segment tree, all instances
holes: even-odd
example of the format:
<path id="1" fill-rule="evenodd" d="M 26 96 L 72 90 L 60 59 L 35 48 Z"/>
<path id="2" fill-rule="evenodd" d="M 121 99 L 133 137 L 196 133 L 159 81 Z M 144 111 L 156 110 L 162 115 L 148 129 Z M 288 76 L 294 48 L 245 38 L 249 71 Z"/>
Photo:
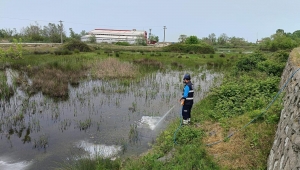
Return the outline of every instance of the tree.
<path id="1" fill-rule="evenodd" d="M 60 35 L 60 31 L 58 27 L 53 23 L 49 23 L 48 26 L 44 26 L 43 31 L 43 36 L 47 38 L 50 42 L 57 43 L 61 42 Z"/>
<path id="2" fill-rule="evenodd" d="M 281 29 L 277 29 L 275 34 L 272 35 L 268 38 L 264 38 L 262 43 L 260 45 L 260 49 L 265 50 L 273 51 L 282 50 L 290 50 L 298 46 L 299 42 L 297 42 L 297 37 L 290 36 L 290 34 L 287 34 L 283 32 L 285 31 Z"/>
<path id="3" fill-rule="evenodd" d="M 222 33 L 218 38 L 218 44 L 221 45 L 225 45 L 226 44 L 228 40 L 228 36 L 224 33 Z"/>
<path id="4" fill-rule="evenodd" d="M 154 35 L 153 33 L 149 38 L 150 42 L 151 41 L 159 42 L 159 37 Z"/>
<path id="5" fill-rule="evenodd" d="M 228 40 L 231 46 L 235 47 L 247 45 L 245 44 L 247 43 L 244 38 L 234 37 L 236 36 L 228 38 Z"/>
<path id="6" fill-rule="evenodd" d="M 87 35 L 87 32 L 84 30 L 82 30 L 80 34 L 82 36 Z"/>
<path id="7" fill-rule="evenodd" d="M 139 35 L 135 40 L 135 42 L 137 45 L 141 45 L 146 46 L 147 44 L 146 38 L 145 38 L 143 34 Z"/>
<path id="8" fill-rule="evenodd" d="M 199 42 L 199 40 L 197 36 L 189 36 L 185 41 L 186 44 L 198 44 Z"/>
<path id="9" fill-rule="evenodd" d="M 44 39 L 44 37 L 42 35 L 42 31 L 43 31 L 41 27 L 36 21 L 35 26 L 34 24 L 30 24 L 30 25 L 26 27 L 21 29 L 21 35 L 23 35 L 25 40 L 26 38 L 28 41 L 32 41 L 36 42 L 39 41 L 43 41 Z"/>
<path id="10" fill-rule="evenodd" d="M 89 37 L 89 42 L 92 43 L 96 43 L 97 42 L 96 37 L 94 34 Z"/>
<path id="11" fill-rule="evenodd" d="M 74 39 L 79 40 L 81 39 L 81 35 L 74 32 L 72 28 L 69 28 L 70 32 L 70 38 Z"/>
<path id="12" fill-rule="evenodd" d="M 277 29 L 276 32 L 276 34 L 281 35 L 285 35 L 285 33 L 283 29 Z"/>
<path id="13" fill-rule="evenodd" d="M 213 33 L 208 35 L 209 44 L 213 45 L 216 44 L 216 35 Z"/>
<path id="14" fill-rule="evenodd" d="M 0 32 L 1 38 L 11 38 L 18 35 L 18 34 L 15 28 L 13 29 L 1 29 Z"/>
<path id="15" fill-rule="evenodd" d="M 180 43 L 184 43 L 186 40 L 187 39 L 187 35 L 182 34 L 182 35 L 179 36 L 178 40 Z"/>

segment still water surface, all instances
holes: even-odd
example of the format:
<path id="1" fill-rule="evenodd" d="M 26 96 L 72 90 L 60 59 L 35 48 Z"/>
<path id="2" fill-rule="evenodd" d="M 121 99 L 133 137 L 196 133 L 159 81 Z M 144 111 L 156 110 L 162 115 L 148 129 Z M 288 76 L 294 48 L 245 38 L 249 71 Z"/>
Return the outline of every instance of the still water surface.
<path id="1" fill-rule="evenodd" d="M 39 93 L 29 97 L 18 87 L 16 93 L 9 101 L 1 101 L 0 106 L 0 114 L 1 118 L 0 123 L 0 169 L 52 169 L 56 167 L 60 167 L 63 162 L 68 160 L 79 159 L 86 156 L 92 157 L 98 155 L 109 158 L 138 155 L 150 148 L 150 144 L 154 142 L 156 137 L 165 127 L 169 121 L 179 116 L 181 107 L 177 102 L 181 96 L 183 86 L 182 79 L 185 72 L 178 71 L 158 72 L 147 75 L 138 82 L 125 85 L 115 80 L 111 81 L 91 80 L 80 83 L 78 87 L 69 86 L 69 98 L 64 101 L 56 101 Z M 204 68 L 200 68 L 198 72 L 190 72 L 192 76 L 192 80 L 195 90 L 195 101 L 200 101 L 212 87 L 218 85 L 222 79 L 220 74 Z M 8 80 L 8 84 L 11 84 L 11 78 L 18 74 L 11 70 L 7 70 Z"/>

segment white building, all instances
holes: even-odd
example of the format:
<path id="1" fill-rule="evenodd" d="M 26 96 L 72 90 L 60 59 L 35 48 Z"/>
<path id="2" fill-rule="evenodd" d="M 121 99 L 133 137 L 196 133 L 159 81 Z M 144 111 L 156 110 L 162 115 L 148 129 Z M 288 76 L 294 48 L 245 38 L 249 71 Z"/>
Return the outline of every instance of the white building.
<path id="1" fill-rule="evenodd" d="M 81 41 L 86 42 L 86 41 L 90 41 L 90 38 L 93 34 L 96 38 L 96 42 L 98 43 L 105 42 L 109 43 L 116 42 L 127 42 L 131 44 L 135 43 L 135 40 L 139 37 L 144 37 L 147 41 L 147 32 L 145 31 L 139 31 L 134 29 L 132 30 L 122 30 L 104 29 L 96 29 L 91 31 L 86 35 L 81 37 Z"/>

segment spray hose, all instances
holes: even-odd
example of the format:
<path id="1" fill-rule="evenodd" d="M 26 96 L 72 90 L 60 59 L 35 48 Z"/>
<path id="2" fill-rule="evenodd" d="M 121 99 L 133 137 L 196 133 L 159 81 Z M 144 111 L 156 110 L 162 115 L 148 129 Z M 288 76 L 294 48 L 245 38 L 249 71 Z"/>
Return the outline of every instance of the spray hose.
<path id="1" fill-rule="evenodd" d="M 295 74 L 296 73 L 300 70 L 300 68 L 298 68 L 289 78 L 278 92 L 271 102 L 268 105 L 265 110 L 261 112 L 261 113 L 246 124 L 243 127 L 236 131 L 231 133 L 222 140 L 221 140 L 211 143 L 206 144 L 206 146 L 212 146 L 222 142 L 223 141 L 225 141 L 230 138 L 236 133 L 242 130 L 248 126 L 255 121 L 255 120 L 264 115 L 274 102 L 282 92 L 290 81 Z M 180 124 L 174 133 L 174 138 L 173 136 L 174 141 L 174 144 L 177 144 L 176 139 L 177 132 L 178 132 L 182 125 L 182 117 L 180 113 Z"/>

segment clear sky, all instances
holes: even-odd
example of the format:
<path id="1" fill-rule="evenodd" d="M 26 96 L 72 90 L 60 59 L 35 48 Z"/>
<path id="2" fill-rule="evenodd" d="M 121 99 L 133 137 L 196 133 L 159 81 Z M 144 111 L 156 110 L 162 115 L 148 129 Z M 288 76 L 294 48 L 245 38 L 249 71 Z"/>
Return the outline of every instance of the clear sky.
<path id="1" fill-rule="evenodd" d="M 28 26 L 36 21 L 42 26 L 46 25 L 50 22 L 59 24 L 59 20 L 64 21 L 64 29 L 68 31 L 71 27 L 77 34 L 83 30 L 88 31 L 98 28 L 117 29 L 131 29 L 144 30 L 148 32 L 152 29 L 151 33 L 159 36 L 160 40 L 163 40 L 164 33 L 163 26 L 167 26 L 166 33 L 166 41 L 170 41 L 177 42 L 180 34 L 191 35 L 195 35 L 199 38 L 206 37 L 211 33 L 215 33 L 217 37 L 224 32 L 230 37 L 234 36 L 244 38 L 249 41 L 253 42 L 264 37 L 268 37 L 276 32 L 277 29 L 283 29 L 287 32 L 293 32 L 300 29 L 300 0 L 172 0 L 153 0 L 149 1 L 137 0 L 55 0 L 0 0 L 0 29 L 5 28 L 16 28 L 19 32 L 22 27 Z"/>

